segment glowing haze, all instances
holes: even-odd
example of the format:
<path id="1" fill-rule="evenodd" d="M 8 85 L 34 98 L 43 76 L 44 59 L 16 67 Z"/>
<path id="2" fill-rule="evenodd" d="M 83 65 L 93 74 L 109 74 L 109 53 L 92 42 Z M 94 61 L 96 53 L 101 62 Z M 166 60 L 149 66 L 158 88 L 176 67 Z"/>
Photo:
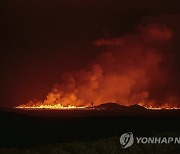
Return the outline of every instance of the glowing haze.
<path id="1" fill-rule="evenodd" d="M 107 102 L 115 102 L 122 105 L 129 105 L 138 104 L 147 107 L 151 107 L 170 108 L 179 107 L 178 103 L 179 99 L 177 96 L 171 95 L 165 97 L 164 99 L 158 100 L 151 98 L 151 89 L 157 89 L 167 82 L 169 75 L 169 71 L 167 65 L 173 60 L 173 56 L 164 52 L 173 38 L 173 32 L 170 28 L 162 24 L 150 23 L 144 26 L 139 25 L 135 34 L 127 34 L 118 38 L 104 39 L 103 38 L 94 42 L 96 46 L 104 47 L 105 51 L 97 56 L 94 60 L 87 64 L 84 68 L 70 72 L 65 72 L 62 76 L 62 83 L 56 83 L 51 90 L 44 101 L 30 101 L 25 105 L 21 105 L 21 107 L 26 106 L 62 106 L 90 106 L 92 102 L 97 105 Z"/>

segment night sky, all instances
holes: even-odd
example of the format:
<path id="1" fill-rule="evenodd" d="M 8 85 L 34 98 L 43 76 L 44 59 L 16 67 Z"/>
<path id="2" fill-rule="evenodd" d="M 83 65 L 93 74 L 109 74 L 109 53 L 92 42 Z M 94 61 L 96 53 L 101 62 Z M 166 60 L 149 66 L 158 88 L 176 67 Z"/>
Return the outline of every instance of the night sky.
<path id="1" fill-rule="evenodd" d="M 52 0 L 37 0 L 33 1 L 27 0 L 19 0 L 15 1 L 11 0 L 1 0 L 1 46 L 0 67 L 1 71 L 0 106 L 9 107 L 24 103 L 33 98 L 43 99 L 51 89 L 54 83 L 61 81 L 61 76 L 64 71 L 71 71 L 81 68 L 103 51 L 103 47 L 95 46 L 93 42 L 102 38 L 114 38 L 119 37 L 125 34 L 134 32 L 137 25 L 150 20 L 157 20 L 157 22 L 165 22 L 170 25 L 173 25 L 178 32 L 180 17 L 180 2 L 177 0 L 158 0 L 147 1 L 137 0 L 133 1 L 127 0 L 106 0 L 102 1 L 94 0 Z M 171 67 L 173 76 L 171 79 L 173 81 L 170 85 L 171 90 L 178 95 L 179 89 L 177 80 L 179 80 L 179 48 L 178 43 L 180 39 L 178 34 L 176 41 L 174 41 L 174 47 L 172 51 L 176 58 Z"/>

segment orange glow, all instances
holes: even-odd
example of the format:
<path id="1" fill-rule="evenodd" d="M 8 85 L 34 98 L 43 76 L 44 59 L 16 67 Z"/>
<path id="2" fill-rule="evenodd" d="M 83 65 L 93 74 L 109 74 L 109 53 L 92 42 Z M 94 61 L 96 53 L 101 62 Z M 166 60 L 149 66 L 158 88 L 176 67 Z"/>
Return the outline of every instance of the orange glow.
<path id="1" fill-rule="evenodd" d="M 32 105 L 21 105 L 14 108 L 21 109 L 33 110 L 36 109 L 47 109 L 60 110 L 64 110 L 79 109 L 85 109 L 88 107 L 84 106 L 78 107 L 73 105 L 63 106 L 59 103 L 60 104 L 48 105 L 41 104 L 37 105 L 38 104 Z"/>
<path id="2" fill-rule="evenodd" d="M 24 105 L 24 104 L 22 105 L 20 105 L 14 108 L 18 109 L 33 110 L 43 109 L 58 110 L 83 110 L 94 109 L 94 108 L 86 106 L 78 106 L 72 105 L 64 106 L 59 103 L 59 104 L 50 105 L 46 104 L 47 105 L 43 104 L 31 104 L 33 105 L 28 104 Z M 137 105 L 144 107 L 145 109 L 154 110 L 176 110 L 180 109 L 180 107 L 174 107 L 166 105 L 161 106 L 157 107 L 159 106 L 148 105 L 150 106 L 144 105 L 141 103 L 140 103 Z"/>
<path id="3" fill-rule="evenodd" d="M 139 105 L 147 109 L 154 110 L 176 110 L 180 109 L 180 107 L 176 107 L 174 106 L 175 107 L 166 105 L 159 106 L 155 106 L 151 105 L 147 106 L 148 105 L 143 105 L 140 103 Z"/>

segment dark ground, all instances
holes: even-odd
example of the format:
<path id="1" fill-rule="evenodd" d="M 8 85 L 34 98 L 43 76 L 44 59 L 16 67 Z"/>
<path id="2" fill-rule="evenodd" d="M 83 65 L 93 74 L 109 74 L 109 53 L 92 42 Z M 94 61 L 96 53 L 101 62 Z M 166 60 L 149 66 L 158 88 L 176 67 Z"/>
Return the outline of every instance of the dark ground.
<path id="1" fill-rule="evenodd" d="M 162 136 L 180 136 L 180 110 L 159 110 L 161 111 L 148 110 L 142 107 L 135 105 L 130 107 L 118 106 L 115 104 L 107 104 L 98 108 L 86 110 L 70 110 L 66 111 L 58 110 L 31 110 L 9 109 L 5 109 L 1 108 L 0 115 L 0 121 L 1 125 L 0 130 L 0 153 L 6 154 L 33 153 L 72 153 L 112 153 L 167 153 L 171 152 L 176 153 L 180 153 L 180 145 L 134 145 L 124 152 L 119 143 L 119 137 L 126 132 L 133 132 L 134 136 L 158 136 L 159 133 Z"/>
<path id="2" fill-rule="evenodd" d="M 73 110 L 68 111 L 36 110 L 21 110 L 17 109 L 9 110 L 5 109 L 0 112 L 0 120 L 1 124 L 0 131 L 0 147 L 18 147 L 20 148 L 37 146 L 47 144 L 54 144 L 67 142 L 80 141 L 91 141 L 96 140 L 101 138 L 105 138 L 117 136 L 118 137 L 122 134 L 129 131 L 133 132 L 135 136 L 151 136 L 156 133 L 165 132 L 180 133 L 180 110 L 172 110 L 168 111 L 164 110 L 160 111 L 152 111 L 144 109 L 138 106 L 132 106 L 127 109 L 121 108 L 117 109 L 101 110 L 79 110 L 81 111 Z"/>

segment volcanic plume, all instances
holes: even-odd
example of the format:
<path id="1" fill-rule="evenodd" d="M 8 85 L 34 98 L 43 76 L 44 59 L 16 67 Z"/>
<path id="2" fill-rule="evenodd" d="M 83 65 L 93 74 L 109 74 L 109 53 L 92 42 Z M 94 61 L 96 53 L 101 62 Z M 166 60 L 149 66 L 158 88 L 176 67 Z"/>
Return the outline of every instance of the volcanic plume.
<path id="1" fill-rule="evenodd" d="M 62 76 L 62 83 L 56 83 L 48 94 L 46 99 L 43 101 L 28 101 L 30 102 L 23 106 L 33 106 L 48 105 L 52 106 L 60 104 L 63 106 L 90 106 L 93 102 L 95 106 L 105 102 L 115 102 L 119 104 L 129 106 L 129 105 L 138 104 L 147 107 L 179 107 L 179 97 L 175 95 L 170 95 L 162 94 L 163 97 L 157 97 L 158 94 L 152 93 L 158 89 L 162 89 L 166 86 L 171 75 L 169 71 L 169 66 L 173 60 L 173 55 L 165 51 L 170 48 L 170 46 L 173 39 L 173 30 L 164 24 L 154 23 L 149 23 L 145 25 L 138 25 L 135 33 L 127 34 L 117 38 L 101 38 L 93 43 L 100 48 L 104 48 L 104 52 L 100 54 L 83 68 L 70 72 L 65 72 Z M 158 92 L 161 96 L 161 91 Z"/>

